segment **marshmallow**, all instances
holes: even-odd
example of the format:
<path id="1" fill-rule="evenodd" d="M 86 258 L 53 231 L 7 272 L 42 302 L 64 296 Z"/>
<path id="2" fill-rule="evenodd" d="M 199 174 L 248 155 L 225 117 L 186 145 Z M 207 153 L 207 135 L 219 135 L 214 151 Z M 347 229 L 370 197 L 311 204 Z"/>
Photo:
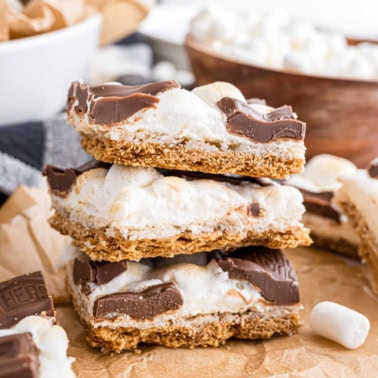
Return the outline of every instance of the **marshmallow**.
<path id="1" fill-rule="evenodd" d="M 284 63 L 285 67 L 289 69 L 301 71 L 306 73 L 310 73 L 312 70 L 312 66 L 311 57 L 306 52 L 298 50 L 294 51 L 290 51 L 286 56 L 284 60 Z"/>
<path id="2" fill-rule="evenodd" d="M 331 302 L 320 302 L 313 309 L 310 316 L 310 325 L 314 333 L 329 339 L 338 343 L 349 349 L 355 349 L 359 347 L 364 343 L 370 328 L 370 322 L 365 316 L 347 307 Z"/>
<path id="3" fill-rule="evenodd" d="M 378 46 L 371 43 L 362 43 L 356 46 L 348 46 L 346 37 L 339 33 L 331 31 L 318 30 L 311 24 L 305 21 L 291 18 L 284 12 L 273 9 L 266 13 L 256 10 L 241 14 L 225 12 L 220 9 L 203 11 L 191 22 L 191 33 L 194 38 L 210 46 L 223 55 L 252 64 L 256 64 L 276 69 L 286 68 L 311 74 L 339 77 L 367 79 L 378 79 Z"/>

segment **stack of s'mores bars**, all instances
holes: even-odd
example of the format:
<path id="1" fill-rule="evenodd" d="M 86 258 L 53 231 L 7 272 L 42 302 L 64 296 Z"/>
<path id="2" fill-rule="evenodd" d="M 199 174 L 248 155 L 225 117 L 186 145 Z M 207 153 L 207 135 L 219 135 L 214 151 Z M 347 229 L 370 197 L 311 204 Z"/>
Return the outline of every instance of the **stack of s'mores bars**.
<path id="1" fill-rule="evenodd" d="M 90 344 L 105 351 L 135 350 L 140 343 L 153 343 L 173 347 L 217 346 L 232 337 L 247 339 L 269 338 L 276 334 L 292 334 L 298 329 L 300 304 L 297 275 L 281 249 L 310 244 L 309 232 L 300 221 L 304 212 L 302 194 L 295 188 L 279 184 L 271 179 L 284 179 L 303 170 L 305 124 L 299 121 L 289 106 L 273 109 L 260 100 L 246 100 L 237 88 L 227 83 L 215 83 L 186 91 L 175 80 L 133 87 L 116 84 L 93 86 L 76 82 L 70 87 L 67 108 L 69 123 L 81 133 L 83 147 L 97 159 L 79 168 L 65 169 L 48 166 L 45 170 L 55 211 L 51 224 L 57 230 L 73 238 L 72 260 L 67 264 L 67 284 L 77 312 L 87 328 L 87 338 Z"/>

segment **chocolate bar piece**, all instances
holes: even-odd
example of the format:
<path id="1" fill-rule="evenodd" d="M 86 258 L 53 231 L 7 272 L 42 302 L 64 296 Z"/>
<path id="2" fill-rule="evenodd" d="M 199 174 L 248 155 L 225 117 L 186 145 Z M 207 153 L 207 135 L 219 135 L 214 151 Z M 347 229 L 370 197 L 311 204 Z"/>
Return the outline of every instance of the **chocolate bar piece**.
<path id="1" fill-rule="evenodd" d="M 259 247 L 246 247 L 227 252 L 219 251 L 189 255 L 177 255 L 169 259 L 160 257 L 147 259 L 138 262 L 127 261 L 127 268 L 105 284 L 96 283 L 93 275 L 88 282 L 88 274 L 81 270 L 81 278 L 77 268 L 81 261 L 86 259 L 85 255 L 76 251 L 78 257 L 67 265 L 67 278 L 68 288 L 72 295 L 75 308 L 86 326 L 88 333 L 87 338 L 92 346 L 99 347 L 104 351 L 119 351 L 136 349 L 141 342 L 160 344 L 170 347 L 218 346 L 231 337 L 250 339 L 269 338 L 276 334 L 293 334 L 299 326 L 299 314 L 300 304 L 298 279 L 294 270 L 282 251 Z M 90 283 L 91 291 L 86 291 L 82 288 L 86 283 Z"/>
<path id="2" fill-rule="evenodd" d="M 331 219 L 340 224 L 342 214 L 340 210 L 338 210 L 332 202 L 332 200 L 334 193 L 330 191 L 320 192 L 312 192 L 304 189 L 300 189 L 304 199 L 304 205 L 308 213 L 312 213 L 318 215 L 322 217 Z"/>
<path id="3" fill-rule="evenodd" d="M 219 174 L 236 174 L 253 177 L 285 178 L 292 174 L 301 172 L 303 168 L 305 148 L 304 143 L 306 124 L 299 120 L 289 105 L 275 109 L 259 101 L 247 101 L 237 87 L 228 83 L 218 82 L 195 88 L 190 92 L 182 88 L 175 81 L 169 81 L 138 86 L 126 86 L 114 84 L 106 84 L 98 86 L 74 82 L 69 91 L 67 106 L 68 122 L 80 132 L 84 149 L 98 160 L 113 163 L 141 167 L 152 167 Z"/>
<path id="4" fill-rule="evenodd" d="M 74 272 L 74 279 L 76 284 L 87 281 L 94 282 L 100 285 L 106 283 L 110 281 L 115 277 L 127 270 L 127 266 L 126 261 L 122 261 L 115 263 L 110 263 L 106 261 L 91 261 L 87 258 L 83 260 L 75 259 Z"/>
<path id="5" fill-rule="evenodd" d="M 39 365 L 38 352 L 30 333 L 23 333 L 21 334 L 16 334 L 0 337 L 0 378 L 39 378 Z"/>
<path id="6" fill-rule="evenodd" d="M 41 272 L 36 272 L 19 276 L 7 281 L 0 282 L 0 329 L 8 328 L 14 325 L 22 319 L 30 315 L 41 315 L 54 317 L 55 313 L 52 298 L 48 295 L 44 280 Z"/>
<path id="7" fill-rule="evenodd" d="M 64 197 L 66 197 L 76 182 L 78 176 L 89 170 L 102 167 L 106 168 L 111 165 L 105 163 L 94 160 L 92 160 L 79 167 L 73 168 L 63 169 L 49 165 L 46 166 L 43 171 L 43 175 L 47 177 L 51 189 L 54 194 Z"/>
<path id="8" fill-rule="evenodd" d="M 303 140 L 304 138 L 306 126 L 303 122 L 296 120 L 290 106 L 285 106 L 276 109 L 268 113 L 261 113 L 250 106 L 252 104 L 245 103 L 239 100 L 227 97 L 225 97 L 216 103 L 222 111 L 227 115 L 227 129 L 231 133 L 249 138 L 257 142 L 266 143 L 277 140 L 286 138 L 290 139 Z"/>
<path id="9" fill-rule="evenodd" d="M 77 82 L 72 83 L 68 95 L 68 108 L 73 108 L 78 115 L 82 115 L 88 112 L 90 123 L 104 125 L 118 123 L 123 121 L 139 111 L 143 109 L 156 107 L 156 104 L 160 101 L 156 94 L 161 93 L 173 88 L 181 88 L 177 82 L 172 80 L 142 85 L 132 86 L 112 84 L 93 86 Z"/>

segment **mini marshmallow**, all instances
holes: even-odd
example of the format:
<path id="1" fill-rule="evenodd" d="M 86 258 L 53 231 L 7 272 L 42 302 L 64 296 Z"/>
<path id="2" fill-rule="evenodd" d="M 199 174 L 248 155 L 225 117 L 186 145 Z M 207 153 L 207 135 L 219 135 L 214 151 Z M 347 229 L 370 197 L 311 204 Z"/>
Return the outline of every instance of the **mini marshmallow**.
<path id="1" fill-rule="evenodd" d="M 306 73 L 310 73 L 312 70 L 312 64 L 311 57 L 306 52 L 298 50 L 295 50 L 290 52 L 285 56 L 284 63 L 286 68 L 294 70 L 298 70 Z"/>
<path id="2" fill-rule="evenodd" d="M 355 349 L 361 346 L 365 341 L 370 328 L 370 322 L 365 316 L 347 307 L 331 302 L 320 302 L 313 309 L 310 316 L 310 325 L 314 333 L 329 339 L 338 343 L 349 349 Z"/>
<path id="3" fill-rule="evenodd" d="M 346 37 L 335 31 L 318 30 L 311 24 L 303 20 L 291 18 L 284 12 L 272 9 L 267 12 L 252 10 L 240 14 L 228 12 L 218 8 L 199 13 L 191 24 L 191 33 L 194 38 L 210 46 L 224 56 L 252 64 L 256 64 L 276 69 L 288 69 L 311 74 L 322 75 L 342 78 L 377 79 L 378 75 L 378 46 L 371 43 L 362 43 L 356 46 L 348 46 Z M 255 47 L 263 44 L 263 48 Z"/>

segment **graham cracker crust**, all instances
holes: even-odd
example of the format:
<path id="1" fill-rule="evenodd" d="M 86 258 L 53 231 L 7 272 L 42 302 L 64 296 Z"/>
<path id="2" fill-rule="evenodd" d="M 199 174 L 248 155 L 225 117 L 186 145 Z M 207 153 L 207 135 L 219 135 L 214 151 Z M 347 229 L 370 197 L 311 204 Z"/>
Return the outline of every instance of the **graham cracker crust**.
<path id="1" fill-rule="evenodd" d="M 86 339 L 91 346 L 99 349 L 104 353 L 128 351 L 140 352 L 138 348 L 140 343 L 157 344 L 172 348 L 184 347 L 188 348 L 213 346 L 217 347 L 225 343 L 228 339 L 233 338 L 254 340 L 259 339 L 268 339 L 276 335 L 291 335 L 295 334 L 300 325 L 300 320 L 298 307 L 286 306 L 282 308 L 281 314 L 275 315 L 249 310 L 239 314 L 232 313 L 210 314 L 218 317 L 217 321 L 200 324 L 199 320 L 207 315 L 200 315 L 194 316 L 188 319 L 188 323 L 193 322 L 193 326 L 184 327 L 172 325 L 165 327 L 154 327 L 143 329 L 132 327 L 120 327 L 116 328 L 106 327 L 95 327 L 85 321 L 85 309 L 79 305 L 77 298 L 73 295 L 73 291 L 66 279 L 66 286 L 72 298 L 75 310 L 83 322 L 86 328 Z M 279 314 L 280 306 L 273 306 Z M 230 315 L 233 320 L 229 321 Z"/>
<path id="2" fill-rule="evenodd" d="M 283 317 L 275 317 L 264 319 L 263 314 L 251 311 L 237 315 L 240 319 L 236 322 L 228 322 L 222 318 L 231 314 L 219 314 L 219 321 L 200 325 L 196 324 L 191 327 L 185 327 L 171 326 L 167 327 L 142 329 L 134 328 L 126 328 L 122 327 L 115 329 L 108 327 L 94 327 L 87 324 L 87 333 L 86 338 L 90 345 L 95 348 L 100 348 L 102 352 L 115 352 L 119 353 L 125 350 L 132 351 L 137 351 L 139 343 L 157 344 L 172 348 L 187 347 L 185 348 L 204 347 L 212 346 L 217 347 L 223 344 L 229 339 L 233 337 L 241 339 L 268 339 L 276 335 L 291 335 L 295 333 L 299 326 L 299 316 L 297 311 Z M 199 315 L 194 318 L 197 322 Z"/>
<path id="3" fill-rule="evenodd" d="M 291 175 L 303 172 L 304 158 L 286 159 L 267 153 L 261 155 L 232 151 L 222 151 L 212 152 L 188 148 L 184 145 L 164 144 L 136 141 L 114 141 L 102 135 L 94 134 L 89 135 L 82 133 L 81 143 L 86 151 L 100 161 L 138 167 L 151 167 L 202 172 L 216 174 L 232 173 L 244 176 L 265 177 L 280 179 L 286 179 Z"/>
<path id="4" fill-rule="evenodd" d="M 119 231 L 113 236 L 107 235 L 106 228 L 89 229 L 78 223 L 71 222 L 68 215 L 56 211 L 49 221 L 52 227 L 61 233 L 72 237 L 74 245 L 89 256 L 91 260 L 121 261 L 125 259 L 137 261 L 143 258 L 158 257 L 170 257 L 180 254 L 190 254 L 200 252 L 209 252 L 218 249 L 227 249 L 252 245 L 259 245 L 271 248 L 294 248 L 300 245 L 311 245 L 308 228 L 292 227 L 284 232 L 269 230 L 261 233 L 250 231 L 246 237 L 240 234 L 216 230 L 210 233 L 194 234 L 188 231 L 180 233 L 171 238 L 129 240 L 124 238 Z"/>

